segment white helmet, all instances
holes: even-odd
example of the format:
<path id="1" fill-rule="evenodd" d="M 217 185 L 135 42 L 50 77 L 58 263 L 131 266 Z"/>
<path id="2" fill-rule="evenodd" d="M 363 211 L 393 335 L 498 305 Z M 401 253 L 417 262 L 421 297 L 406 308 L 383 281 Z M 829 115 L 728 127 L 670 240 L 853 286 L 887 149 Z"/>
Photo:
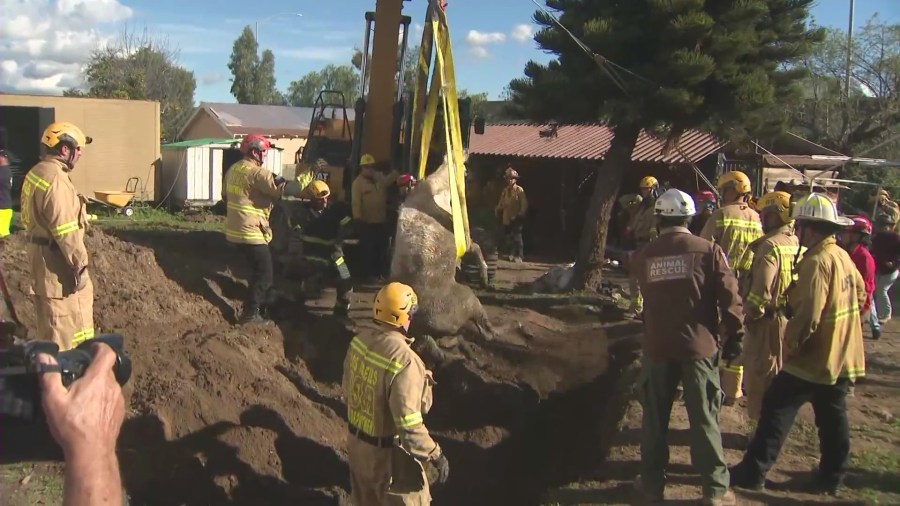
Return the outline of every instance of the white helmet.
<path id="1" fill-rule="evenodd" d="M 846 217 L 838 215 L 837 209 L 835 203 L 828 197 L 819 193 L 811 193 L 805 197 L 795 205 L 792 217 L 796 220 L 801 221 L 809 221 L 829 223 L 843 227 L 852 225 L 853 221 Z"/>
<path id="2" fill-rule="evenodd" d="M 655 211 L 658 216 L 669 217 L 687 217 L 694 216 L 696 212 L 695 202 L 689 194 L 673 188 L 668 190 L 658 197 L 655 204 Z"/>

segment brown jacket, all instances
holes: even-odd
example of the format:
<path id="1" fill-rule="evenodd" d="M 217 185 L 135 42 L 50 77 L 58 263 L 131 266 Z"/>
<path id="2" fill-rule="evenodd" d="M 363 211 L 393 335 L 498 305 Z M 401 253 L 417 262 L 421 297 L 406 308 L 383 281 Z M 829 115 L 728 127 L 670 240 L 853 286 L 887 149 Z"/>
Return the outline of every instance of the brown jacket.
<path id="1" fill-rule="evenodd" d="M 791 225 L 784 225 L 753 242 L 749 247 L 754 256 L 749 275 L 749 281 L 742 296 L 744 313 L 747 322 L 762 318 L 768 309 L 772 316 L 779 310 L 783 310 L 786 305 L 785 291 L 792 282 L 794 261 L 798 252 L 801 248 Z"/>
<path id="2" fill-rule="evenodd" d="M 376 172 L 374 181 L 360 174 L 353 181 L 351 191 L 352 219 L 363 223 L 378 224 L 385 223 L 387 219 L 388 188 L 394 184 L 399 175 L 399 171 L 393 171 L 387 174 Z"/>
<path id="3" fill-rule="evenodd" d="M 222 196 L 227 202 L 227 212 L 225 234 L 228 242 L 243 244 L 268 244 L 273 237 L 269 222 L 269 215 L 275 201 L 282 196 L 283 187 L 276 186 L 273 173 L 251 161 L 242 160 L 232 165 L 227 172 Z"/>
<path id="4" fill-rule="evenodd" d="M 720 245 L 725 253 L 731 268 L 735 271 L 745 272 L 750 269 L 754 255 L 748 248 L 749 244 L 764 235 L 758 213 L 749 207 L 747 203 L 739 202 L 725 205 L 714 211 L 701 231 L 700 237 L 713 241 Z"/>
<path id="5" fill-rule="evenodd" d="M 655 239 L 658 235 L 657 224 L 655 210 L 655 200 L 644 199 L 635 213 L 630 225 L 632 237 L 635 243 L 639 246 L 643 245 Z"/>
<path id="6" fill-rule="evenodd" d="M 21 193 L 21 218 L 27 233 L 33 240 L 28 248 L 33 282 L 32 289 L 39 296 L 51 298 L 64 298 L 75 292 L 75 273 L 88 266 L 89 258 L 84 242 L 84 234 L 88 223 L 85 205 L 86 199 L 77 192 L 62 161 L 52 157 L 46 157 L 26 174 Z"/>
<path id="7" fill-rule="evenodd" d="M 508 225 L 518 218 L 523 218 L 527 210 L 528 204 L 524 189 L 517 184 L 512 186 L 506 186 L 502 191 L 497 205 L 495 211 L 500 215 L 503 225 Z"/>
<path id="8" fill-rule="evenodd" d="M 347 408 L 349 424 L 373 437 L 399 436 L 401 446 L 407 453 L 420 460 L 428 460 L 440 454 L 440 448 L 433 440 L 424 424 L 423 417 L 431 408 L 433 379 L 420 357 L 409 347 L 412 340 L 395 330 L 382 327 L 365 329 L 351 341 L 344 363 L 342 384 Z"/>
<path id="9" fill-rule="evenodd" d="M 691 234 L 687 228 L 675 227 L 663 230 L 658 238 L 636 251 L 631 261 L 631 271 L 638 281 L 644 301 L 645 340 L 643 346 L 645 355 L 652 360 L 693 360 L 711 357 L 718 349 L 719 314 L 728 337 L 739 334 L 742 330 L 742 303 L 738 292 L 737 281 L 727 264 L 722 249 L 714 243 Z"/>
<path id="10" fill-rule="evenodd" d="M 840 378 L 854 379 L 865 375 L 865 362 L 860 311 L 867 298 L 863 278 L 846 251 L 837 244 L 834 237 L 829 237 L 807 251 L 799 265 L 797 282 L 789 294 L 789 305 L 793 313 L 785 331 L 785 356 L 784 371 L 809 382 L 832 385 Z"/>

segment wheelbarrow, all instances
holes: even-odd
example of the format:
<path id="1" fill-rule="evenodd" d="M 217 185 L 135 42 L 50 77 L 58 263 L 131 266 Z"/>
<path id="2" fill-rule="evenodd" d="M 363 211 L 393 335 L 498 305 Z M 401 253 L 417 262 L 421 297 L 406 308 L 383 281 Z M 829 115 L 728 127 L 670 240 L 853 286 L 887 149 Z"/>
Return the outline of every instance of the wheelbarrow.
<path id="1" fill-rule="evenodd" d="M 94 191 L 95 197 L 90 199 L 92 201 L 113 209 L 119 213 L 127 217 L 133 216 L 134 212 L 132 205 L 133 201 L 138 189 L 140 180 L 136 177 L 132 177 L 127 180 L 125 191 Z"/>

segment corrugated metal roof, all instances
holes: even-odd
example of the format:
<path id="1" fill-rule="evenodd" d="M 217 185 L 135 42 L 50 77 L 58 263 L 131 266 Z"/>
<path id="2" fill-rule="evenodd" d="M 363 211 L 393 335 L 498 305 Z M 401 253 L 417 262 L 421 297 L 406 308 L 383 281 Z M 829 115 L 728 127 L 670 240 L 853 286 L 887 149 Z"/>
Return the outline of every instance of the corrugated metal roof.
<path id="1" fill-rule="evenodd" d="M 238 142 L 236 139 L 206 138 L 201 138 L 197 139 L 188 140 L 165 144 L 161 145 L 161 149 L 176 149 L 200 146 L 220 144 L 226 144 Z"/>
<path id="2" fill-rule="evenodd" d="M 600 124 L 581 124 L 559 125 L 555 137 L 540 137 L 539 132 L 548 128 L 548 124 L 524 123 L 486 124 L 484 134 L 480 135 L 474 133 L 470 134 L 469 154 L 524 157 L 601 160 L 610 147 L 614 134 L 608 126 Z M 632 161 L 670 163 L 686 163 L 677 150 L 672 149 L 669 153 L 663 154 L 664 141 L 642 131 L 632 154 Z M 696 162 L 723 147 L 725 143 L 705 132 L 690 130 L 681 135 L 679 146 L 690 159 Z"/>
<path id="3" fill-rule="evenodd" d="M 308 133 L 313 111 L 313 107 L 297 107 L 285 106 L 203 102 L 198 106 L 206 109 L 218 119 L 234 135 L 244 135 L 250 133 L 258 133 L 271 137 L 291 137 L 298 136 L 305 137 Z M 343 110 L 336 108 L 325 108 L 325 114 L 327 118 L 343 118 Z M 352 121 L 354 117 L 354 110 L 348 107 L 347 111 L 348 119 Z"/>

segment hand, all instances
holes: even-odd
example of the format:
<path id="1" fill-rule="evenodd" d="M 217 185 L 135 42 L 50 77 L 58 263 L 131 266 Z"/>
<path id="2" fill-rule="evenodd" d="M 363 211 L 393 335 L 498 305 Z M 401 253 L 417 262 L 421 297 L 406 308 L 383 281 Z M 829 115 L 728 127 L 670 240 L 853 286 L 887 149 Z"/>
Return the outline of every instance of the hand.
<path id="1" fill-rule="evenodd" d="M 722 349 L 722 358 L 729 364 L 740 356 L 743 350 L 742 345 L 742 337 L 738 336 L 734 336 L 726 340 Z"/>
<path id="2" fill-rule="evenodd" d="M 75 288 L 75 292 L 80 291 L 85 288 L 90 278 L 87 265 L 83 267 L 74 269 Z"/>
<path id="3" fill-rule="evenodd" d="M 449 463 L 447 459 L 442 452 L 439 456 L 429 462 L 434 468 L 437 472 L 437 477 L 435 483 L 442 484 L 448 480 L 450 471 L 449 467 Z"/>
<path id="4" fill-rule="evenodd" d="M 98 344 L 93 347 L 94 358 L 83 377 L 73 383 L 68 390 L 63 386 L 60 373 L 43 373 L 40 378 L 43 408 L 51 434 L 63 449 L 67 459 L 98 457 L 115 454 L 116 443 L 124 417 L 124 399 L 120 385 L 116 381 L 113 370 L 117 355 L 109 346 Z M 43 364 L 57 364 L 55 357 L 41 353 L 37 360 Z"/>

